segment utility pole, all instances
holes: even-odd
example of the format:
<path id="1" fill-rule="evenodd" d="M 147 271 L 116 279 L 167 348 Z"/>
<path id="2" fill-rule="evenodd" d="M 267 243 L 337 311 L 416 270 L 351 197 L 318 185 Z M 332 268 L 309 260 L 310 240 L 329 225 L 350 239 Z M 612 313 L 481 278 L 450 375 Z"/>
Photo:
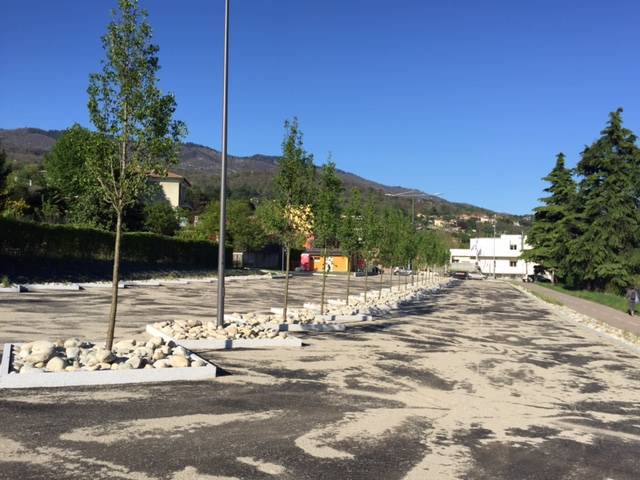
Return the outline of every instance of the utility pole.
<path id="1" fill-rule="evenodd" d="M 220 198 L 220 218 L 219 231 L 218 254 L 218 273 L 217 296 L 217 325 L 221 328 L 224 324 L 225 282 L 225 244 L 226 222 L 226 197 L 227 163 L 227 147 L 228 127 L 227 123 L 228 115 L 228 77 L 229 55 L 229 28 L 230 0 L 225 0 L 225 8 L 224 49 L 223 84 L 223 108 L 222 131 L 221 175 Z"/>

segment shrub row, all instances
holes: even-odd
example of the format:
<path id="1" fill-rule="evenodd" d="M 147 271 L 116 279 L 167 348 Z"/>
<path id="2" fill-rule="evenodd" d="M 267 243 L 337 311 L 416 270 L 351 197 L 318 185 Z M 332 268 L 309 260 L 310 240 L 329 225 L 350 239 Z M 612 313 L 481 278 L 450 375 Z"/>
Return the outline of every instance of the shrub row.
<path id="1" fill-rule="evenodd" d="M 112 260 L 115 238 L 114 233 L 91 228 L 62 225 L 40 224 L 9 219 L 0 219 L 0 254 L 11 256 L 25 256 L 58 259 L 81 260 Z M 145 232 L 126 233 L 122 237 L 122 262 L 176 265 L 187 265 L 202 268 L 215 268 L 217 264 L 218 247 L 210 242 L 183 240 Z M 231 250 L 226 252 L 227 264 L 231 265 Z"/>

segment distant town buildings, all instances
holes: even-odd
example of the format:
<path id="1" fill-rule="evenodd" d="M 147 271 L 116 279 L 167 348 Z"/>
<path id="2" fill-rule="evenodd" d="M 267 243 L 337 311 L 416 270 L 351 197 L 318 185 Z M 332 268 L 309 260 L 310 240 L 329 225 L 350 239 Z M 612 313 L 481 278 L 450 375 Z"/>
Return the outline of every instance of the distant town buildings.
<path id="1" fill-rule="evenodd" d="M 534 263 L 524 261 L 521 257 L 523 251 L 531 248 L 526 242 L 526 238 L 519 234 L 513 235 L 504 234 L 494 238 L 471 238 L 469 249 L 450 249 L 451 263 L 460 263 L 464 262 L 471 263 L 479 267 L 483 274 L 490 276 L 503 277 L 523 277 L 534 274 Z"/>

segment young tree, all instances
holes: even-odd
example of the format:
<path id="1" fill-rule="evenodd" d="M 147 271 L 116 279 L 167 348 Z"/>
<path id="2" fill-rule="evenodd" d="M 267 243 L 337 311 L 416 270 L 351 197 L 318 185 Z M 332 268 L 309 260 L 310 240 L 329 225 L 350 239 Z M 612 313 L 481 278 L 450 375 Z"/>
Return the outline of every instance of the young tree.
<path id="1" fill-rule="evenodd" d="M 338 227 L 341 214 L 341 203 L 342 183 L 336 172 L 335 163 L 328 161 L 321 169 L 319 186 L 315 211 L 315 226 L 314 230 L 315 238 L 315 242 L 322 246 L 323 266 L 323 272 L 320 307 L 321 314 L 324 313 L 327 271 L 327 251 L 328 247 L 337 248 Z"/>
<path id="2" fill-rule="evenodd" d="M 568 251 L 568 246 L 572 238 L 572 220 L 575 214 L 576 203 L 576 185 L 572 177 L 571 171 L 565 167 L 565 154 L 559 153 L 556 159 L 556 164 L 550 173 L 543 179 L 550 184 L 544 191 L 551 195 L 540 200 L 545 204 L 536 208 L 533 223 L 528 233 L 528 242 L 533 248 L 522 255 L 526 260 L 538 263 L 546 270 L 550 271 L 555 279 L 567 277 L 563 267 Z"/>
<path id="3" fill-rule="evenodd" d="M 640 211 L 639 207 L 640 189 L 640 152 L 636 144 L 636 136 L 622 125 L 622 108 L 610 114 L 610 119 L 600 138 L 582 152 L 582 157 L 576 168 L 577 173 L 582 176 L 579 186 L 577 203 L 580 207 L 578 214 L 580 233 L 570 244 L 567 257 L 568 275 L 577 282 L 585 284 L 590 289 L 610 289 L 621 290 L 632 283 L 632 275 L 640 270 Z"/>
<path id="4" fill-rule="evenodd" d="M 276 201 L 267 203 L 263 206 L 263 216 L 266 220 L 267 231 L 278 238 L 286 251 L 286 258 L 283 321 L 287 319 L 290 260 L 291 248 L 297 245 L 302 245 L 313 230 L 313 214 L 311 208 L 314 198 L 314 192 L 315 168 L 313 164 L 313 157 L 304 150 L 302 135 L 296 118 L 292 122 L 285 121 L 285 137 L 282 144 L 282 155 L 279 161 L 277 174 L 275 179 L 276 195 Z"/>
<path id="5" fill-rule="evenodd" d="M 365 280 L 365 285 L 364 300 L 367 301 L 368 285 L 368 275 L 369 267 L 375 260 L 379 259 L 380 250 L 379 248 L 380 242 L 379 242 L 381 226 L 378 209 L 376 207 L 373 196 L 370 194 L 363 208 L 361 220 L 362 244 L 362 253 L 364 258 Z M 380 278 L 382 278 L 382 272 L 380 272 Z"/>
<path id="6" fill-rule="evenodd" d="M 353 259 L 357 257 L 362 251 L 363 240 L 362 233 L 362 209 L 360 191 L 354 188 L 351 193 L 351 199 L 341 219 L 338 230 L 338 237 L 340 245 L 340 249 L 347 255 L 348 259 L 346 295 L 346 304 L 349 305 L 350 286 L 350 282 Z"/>
<path id="7" fill-rule="evenodd" d="M 147 13 L 139 8 L 137 0 L 119 0 L 119 9 L 113 12 L 113 17 L 102 40 L 106 56 L 102 63 L 102 71 L 91 75 L 88 90 L 89 98 L 88 107 L 91 120 L 98 134 L 90 146 L 87 158 L 88 170 L 100 193 L 112 208 L 116 216 L 112 285 L 112 296 L 106 345 L 110 349 L 113 343 L 117 309 L 122 224 L 125 208 L 135 203 L 147 188 L 149 174 L 162 172 L 177 159 L 177 143 L 185 132 L 184 124 L 171 119 L 177 106 L 173 95 L 163 95 L 157 87 L 158 55 L 159 48 L 151 43 L 151 28 L 147 20 Z"/>

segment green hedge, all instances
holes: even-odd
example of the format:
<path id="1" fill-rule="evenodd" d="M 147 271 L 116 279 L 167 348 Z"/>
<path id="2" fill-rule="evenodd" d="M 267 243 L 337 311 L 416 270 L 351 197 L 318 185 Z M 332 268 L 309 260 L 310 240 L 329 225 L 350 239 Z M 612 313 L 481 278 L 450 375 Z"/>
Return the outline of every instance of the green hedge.
<path id="1" fill-rule="evenodd" d="M 97 229 L 64 225 L 56 225 L 40 224 L 9 219 L 0 219 L 0 255 L 25 256 L 58 259 L 81 260 L 112 260 L 115 234 Z M 144 232 L 123 233 L 122 244 L 122 262 L 182 265 L 214 269 L 217 265 L 218 247 L 210 242 L 182 240 L 170 237 Z M 227 264 L 231 264 L 231 249 L 226 252 Z"/>

